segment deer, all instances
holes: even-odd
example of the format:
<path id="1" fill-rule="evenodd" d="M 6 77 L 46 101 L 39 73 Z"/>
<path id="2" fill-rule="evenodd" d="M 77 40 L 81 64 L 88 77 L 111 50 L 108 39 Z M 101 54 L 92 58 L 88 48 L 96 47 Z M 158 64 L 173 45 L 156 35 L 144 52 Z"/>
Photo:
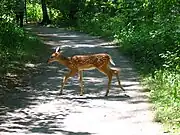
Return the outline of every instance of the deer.
<path id="1" fill-rule="evenodd" d="M 59 46 L 55 49 L 55 52 L 53 52 L 48 60 L 48 64 L 53 62 L 57 62 L 62 65 L 63 65 L 69 69 L 69 71 L 64 77 L 62 81 L 60 92 L 59 94 L 62 95 L 63 93 L 63 89 L 65 84 L 69 78 L 75 76 L 77 73 L 79 77 L 80 87 L 80 96 L 83 96 L 84 92 L 83 83 L 83 71 L 87 70 L 91 70 L 96 69 L 108 77 L 108 85 L 105 96 L 108 96 L 111 85 L 112 77 L 115 76 L 116 76 L 119 86 L 122 90 L 123 91 L 125 91 L 121 84 L 119 77 L 120 70 L 118 69 L 120 68 L 114 68 L 110 67 L 110 63 L 111 64 L 115 66 L 115 64 L 112 59 L 110 55 L 106 53 L 87 54 L 81 55 L 75 55 L 71 57 L 65 57 L 62 53 Z"/>

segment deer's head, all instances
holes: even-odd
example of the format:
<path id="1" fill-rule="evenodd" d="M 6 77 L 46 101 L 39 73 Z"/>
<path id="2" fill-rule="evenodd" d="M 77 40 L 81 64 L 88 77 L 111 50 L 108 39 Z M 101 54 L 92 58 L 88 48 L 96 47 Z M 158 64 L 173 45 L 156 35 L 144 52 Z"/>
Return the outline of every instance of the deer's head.
<path id="1" fill-rule="evenodd" d="M 55 62 L 53 61 L 58 61 L 58 57 L 59 59 L 61 55 L 60 48 L 61 47 L 57 47 L 54 53 L 53 52 L 48 60 L 48 63 Z"/>

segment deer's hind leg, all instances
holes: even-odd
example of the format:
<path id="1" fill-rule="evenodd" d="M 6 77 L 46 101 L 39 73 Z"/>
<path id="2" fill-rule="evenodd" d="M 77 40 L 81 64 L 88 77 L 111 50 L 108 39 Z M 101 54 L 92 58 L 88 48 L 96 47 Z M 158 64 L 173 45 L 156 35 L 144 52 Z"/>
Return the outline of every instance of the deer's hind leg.
<path id="1" fill-rule="evenodd" d="M 126 90 L 122 87 L 119 77 L 120 69 L 116 68 L 111 68 L 111 70 L 114 76 L 115 75 L 116 76 L 119 86 L 124 92 Z"/>
<path id="2" fill-rule="evenodd" d="M 106 75 L 107 75 L 108 79 L 109 79 L 108 82 L 108 88 L 107 88 L 105 96 L 108 96 L 110 87 L 111 87 L 111 84 L 113 73 L 109 66 L 103 66 L 105 67 L 98 68 L 98 70 Z"/>

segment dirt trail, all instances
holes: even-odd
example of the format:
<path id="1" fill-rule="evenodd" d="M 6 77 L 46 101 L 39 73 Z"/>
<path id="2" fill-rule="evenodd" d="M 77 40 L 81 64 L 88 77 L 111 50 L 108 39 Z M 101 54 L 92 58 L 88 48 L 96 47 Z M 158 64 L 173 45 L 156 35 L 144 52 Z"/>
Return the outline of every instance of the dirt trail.
<path id="1" fill-rule="evenodd" d="M 162 128 L 160 124 L 153 122 L 153 115 L 150 109 L 151 105 L 148 101 L 148 93 L 141 92 L 142 88 L 138 79 L 138 75 L 133 68 L 127 58 L 123 57 L 116 46 L 113 46 L 113 43 L 107 42 L 92 36 L 77 32 L 68 31 L 63 29 L 40 27 L 34 27 L 30 26 L 26 28 L 31 30 L 41 37 L 45 44 L 48 44 L 53 50 L 56 46 L 60 46 L 66 56 L 71 56 L 75 54 L 107 52 L 112 56 L 113 60 L 116 64 L 116 67 L 121 67 L 121 74 L 120 76 L 122 84 L 126 91 L 127 92 L 123 92 L 119 89 L 115 77 L 113 80 L 111 89 L 108 97 L 104 97 L 107 85 L 107 77 L 95 70 L 84 72 L 85 96 L 79 96 L 79 83 L 76 77 L 70 79 L 64 89 L 64 95 L 58 96 L 61 81 L 63 76 L 67 70 L 64 66 L 55 63 L 48 65 L 45 60 L 37 66 L 42 70 L 41 74 L 32 78 L 29 86 L 15 89 L 21 89 L 19 94 L 9 96 L 8 103 L 0 108 L 2 110 L 0 116 L 0 135 L 26 134 L 35 135 L 49 134 L 68 135 L 89 135 L 93 134 L 102 135 L 163 135 Z"/>

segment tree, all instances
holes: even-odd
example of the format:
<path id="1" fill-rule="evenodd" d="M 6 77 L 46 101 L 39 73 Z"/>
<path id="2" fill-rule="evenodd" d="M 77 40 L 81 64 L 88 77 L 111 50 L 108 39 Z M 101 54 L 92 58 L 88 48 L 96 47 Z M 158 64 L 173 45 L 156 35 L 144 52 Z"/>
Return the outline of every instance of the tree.
<path id="1" fill-rule="evenodd" d="M 39 23 L 43 25 L 46 24 L 50 24 L 51 22 L 48 15 L 47 8 L 45 0 L 41 0 L 42 8 L 43 15 L 43 19 L 41 23 Z"/>

